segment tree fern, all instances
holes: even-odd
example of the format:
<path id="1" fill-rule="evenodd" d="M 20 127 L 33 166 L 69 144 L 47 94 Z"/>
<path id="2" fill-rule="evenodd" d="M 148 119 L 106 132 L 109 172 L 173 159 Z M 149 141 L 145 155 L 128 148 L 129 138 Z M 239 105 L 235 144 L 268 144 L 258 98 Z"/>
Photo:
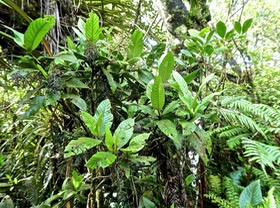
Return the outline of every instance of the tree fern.
<path id="1" fill-rule="evenodd" d="M 247 133 L 244 134 L 242 134 L 232 137 L 226 141 L 227 144 L 230 149 L 234 149 L 237 145 L 239 145 L 242 139 L 245 139 L 249 137 L 251 135 Z"/>
<path id="2" fill-rule="evenodd" d="M 276 169 L 274 164 L 280 164 L 280 151 L 278 147 L 274 146 L 267 145 L 257 141 L 246 139 L 242 142 L 245 149 L 244 155 L 247 157 L 250 157 L 250 161 L 254 161 L 261 165 L 262 168 L 265 173 L 266 173 L 265 166 L 268 166 L 274 169 Z"/>
<path id="3" fill-rule="evenodd" d="M 249 129 L 254 132 L 258 132 L 259 133 L 264 137 L 266 138 L 267 137 L 264 132 L 260 127 L 253 119 L 248 116 L 241 113 L 233 110 L 221 108 L 220 112 L 225 119 L 229 122 L 235 124 L 235 123 L 239 123 L 240 125 Z"/>

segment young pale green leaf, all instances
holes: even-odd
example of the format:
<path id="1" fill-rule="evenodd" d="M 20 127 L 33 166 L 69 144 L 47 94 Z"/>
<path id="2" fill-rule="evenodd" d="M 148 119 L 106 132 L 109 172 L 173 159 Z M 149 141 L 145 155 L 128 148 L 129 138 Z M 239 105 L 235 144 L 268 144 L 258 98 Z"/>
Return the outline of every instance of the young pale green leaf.
<path id="1" fill-rule="evenodd" d="M 227 28 L 224 22 L 220 21 L 219 21 L 216 26 L 216 33 L 222 38 L 224 38 L 226 33 Z"/>
<path id="2" fill-rule="evenodd" d="M 92 42 L 94 45 L 99 39 L 99 38 L 101 31 L 99 27 L 99 17 L 95 14 L 91 12 L 89 15 L 89 17 L 86 22 L 85 25 L 85 34 L 86 40 Z"/>
<path id="3" fill-rule="evenodd" d="M 151 96 L 151 101 L 152 105 L 155 109 L 160 110 L 162 109 L 165 103 L 165 96 L 164 87 L 162 82 L 162 78 L 159 76 L 158 75 L 155 79 L 154 83 L 152 87 Z"/>
<path id="4" fill-rule="evenodd" d="M 106 127 L 106 133 L 105 140 L 105 144 L 109 151 L 113 151 L 115 148 L 113 147 L 117 144 L 114 144 L 114 140 L 111 132 L 109 127 L 107 125 Z"/>
<path id="5" fill-rule="evenodd" d="M 98 165 L 99 166 L 103 168 L 105 168 L 111 165 L 115 161 L 117 157 L 113 154 L 110 152 L 98 152 L 92 156 L 86 164 L 86 168 L 87 167 L 91 169 L 96 169 Z"/>
<path id="6" fill-rule="evenodd" d="M 240 34 L 242 31 L 242 27 L 240 22 L 235 21 L 234 24 L 234 29 Z"/>
<path id="7" fill-rule="evenodd" d="M 159 63 L 159 76 L 161 76 L 163 82 L 167 81 L 169 78 L 171 74 L 174 67 L 174 57 L 172 52 L 170 50 L 164 57 L 163 55 Z"/>
<path id="8" fill-rule="evenodd" d="M 138 135 L 132 138 L 130 142 L 128 147 L 127 148 L 123 148 L 120 150 L 126 153 L 130 153 L 129 154 L 138 152 L 139 151 L 144 148 L 144 147 L 146 144 L 146 140 L 149 138 L 150 134 L 151 133 L 145 133 Z"/>
<path id="9" fill-rule="evenodd" d="M 162 132 L 173 141 L 177 149 L 180 149 L 181 147 L 181 142 L 179 138 L 179 135 L 176 128 L 175 124 L 171 121 L 167 119 L 165 119 L 163 120 L 157 121 L 156 123 L 158 127 L 161 131 Z"/>
<path id="10" fill-rule="evenodd" d="M 30 23 L 30 24 L 24 34 L 24 44 L 25 48 L 29 51 L 32 51 L 37 48 L 40 43 L 43 39 L 44 37 L 50 30 L 54 25 L 55 24 L 55 20 L 53 16 L 47 16 L 44 18 L 39 18 Z"/>
<path id="11" fill-rule="evenodd" d="M 199 31 L 194 29 L 189 29 L 188 32 L 190 36 L 194 37 L 198 37 L 199 35 Z"/>
<path id="12" fill-rule="evenodd" d="M 111 127 L 113 119 L 113 115 L 110 110 L 111 108 L 111 104 L 109 100 L 110 99 L 105 99 L 107 100 L 102 101 L 98 106 L 95 113 L 94 118 L 97 122 L 97 133 L 99 138 L 100 138 L 105 135 L 106 131 L 106 126 Z"/>
<path id="13" fill-rule="evenodd" d="M 130 59 L 138 57 L 141 55 L 144 45 L 143 40 L 143 34 L 139 29 L 135 30 L 131 38 L 131 42 L 132 42 L 129 46 L 127 52 L 128 59 Z"/>
<path id="14" fill-rule="evenodd" d="M 83 180 L 83 175 L 79 175 L 75 170 L 73 171 L 72 172 L 72 177 L 71 177 L 73 185 L 75 190 L 77 190 L 81 187 Z"/>
<path id="15" fill-rule="evenodd" d="M 118 150 L 123 147 L 123 146 L 127 144 L 127 143 L 131 138 L 133 134 L 134 121 L 135 120 L 130 118 L 121 122 L 117 128 L 115 132 L 113 137 L 117 144 L 117 150 Z"/>
<path id="16" fill-rule="evenodd" d="M 155 208 L 156 206 L 152 201 L 144 196 L 142 196 L 142 200 L 143 202 L 144 208 Z"/>
<path id="17" fill-rule="evenodd" d="M 251 26 L 251 25 L 253 21 L 252 17 L 251 19 L 247 19 L 243 24 L 242 29 L 242 34 L 246 33 Z"/>
<path id="18" fill-rule="evenodd" d="M 64 158 L 66 158 L 72 156 L 78 155 L 86 151 L 87 150 L 92 148 L 100 144 L 101 142 L 101 140 L 98 140 L 90 138 L 84 137 L 82 137 L 76 140 L 71 140 L 67 146 L 66 145 L 64 152 L 65 150 Z"/>
<path id="19" fill-rule="evenodd" d="M 84 111 L 81 112 L 82 119 L 91 132 L 94 136 L 98 136 L 96 127 L 97 123 L 97 120 L 92 116 L 88 113 Z"/>
<path id="20" fill-rule="evenodd" d="M 67 38 L 67 45 L 69 49 L 74 50 L 76 49 L 76 46 L 72 40 L 69 36 L 65 37 Z"/>
<path id="21" fill-rule="evenodd" d="M 258 180 L 249 184 L 242 192 L 239 199 L 239 207 L 242 208 L 248 208 L 246 207 L 251 206 L 253 207 L 259 205 L 262 201 L 262 194 L 260 185 L 260 181 Z"/>
<path id="22" fill-rule="evenodd" d="M 90 88 L 79 79 L 77 78 L 72 78 L 72 79 L 66 82 L 65 84 L 67 87 L 74 88 Z"/>

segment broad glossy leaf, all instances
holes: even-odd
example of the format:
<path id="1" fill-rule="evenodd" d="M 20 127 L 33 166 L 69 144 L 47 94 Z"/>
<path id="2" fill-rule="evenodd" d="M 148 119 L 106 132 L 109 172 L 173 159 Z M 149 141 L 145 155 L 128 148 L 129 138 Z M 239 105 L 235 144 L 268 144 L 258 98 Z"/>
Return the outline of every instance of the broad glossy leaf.
<path id="1" fill-rule="evenodd" d="M 167 114 L 171 112 L 174 112 L 180 105 L 178 100 L 174 101 L 173 101 L 166 106 L 162 114 L 163 115 Z"/>
<path id="2" fill-rule="evenodd" d="M 222 38 L 224 38 L 226 33 L 227 28 L 224 22 L 220 21 L 219 21 L 216 26 L 216 31 L 218 35 Z"/>
<path id="3" fill-rule="evenodd" d="M 127 53 L 128 59 L 130 59 L 138 57 L 141 55 L 144 45 L 143 40 L 143 34 L 139 29 L 135 30 L 131 38 L 131 42 L 133 42 L 129 45 Z"/>
<path id="4" fill-rule="evenodd" d="M 99 38 L 101 31 L 99 27 L 99 17 L 95 14 L 91 12 L 89 15 L 89 17 L 86 22 L 85 25 L 85 33 L 86 39 L 87 41 L 91 41 L 94 45 L 99 39 Z"/>
<path id="5" fill-rule="evenodd" d="M 67 87 L 78 88 L 90 88 L 79 79 L 77 78 L 72 78 L 72 79 L 66 82 L 65 84 Z"/>
<path id="6" fill-rule="evenodd" d="M 242 29 L 242 34 L 246 33 L 251 26 L 251 25 L 253 21 L 252 17 L 251 19 L 247 19 L 243 24 Z"/>
<path id="7" fill-rule="evenodd" d="M 185 80 L 184 79 L 178 72 L 174 71 L 173 72 L 173 76 L 175 80 L 179 86 L 180 90 L 179 95 L 180 98 L 187 107 L 190 112 L 192 108 L 192 106 L 191 108 L 193 101 L 193 97 L 191 93 L 188 88 L 188 86 Z"/>
<path id="8" fill-rule="evenodd" d="M 155 79 L 154 83 L 152 87 L 151 96 L 151 101 L 152 105 L 155 109 L 160 110 L 162 109 L 165 103 L 165 94 L 163 85 L 162 80 L 163 79 L 159 76 L 157 77 L 155 77 Z"/>
<path id="9" fill-rule="evenodd" d="M 161 76 L 163 82 L 167 81 L 169 78 L 171 74 L 174 67 L 174 58 L 173 53 L 169 51 L 166 55 L 161 58 L 159 65 L 159 76 Z"/>
<path id="10" fill-rule="evenodd" d="M 59 92 L 48 92 L 50 93 L 46 93 L 45 100 L 45 104 L 46 106 L 51 105 L 58 101 L 58 99 L 59 101 L 61 97 L 61 93 Z"/>
<path id="11" fill-rule="evenodd" d="M 128 159 L 132 162 L 138 164 L 151 165 L 151 163 L 156 161 L 156 158 L 149 156 L 141 156 L 137 154 L 132 154 L 134 155 L 129 155 L 129 158 Z"/>
<path id="12" fill-rule="evenodd" d="M 175 124 L 171 121 L 167 119 L 162 120 L 156 122 L 156 123 L 160 130 L 168 137 L 173 140 L 174 144 L 178 150 L 179 149 L 181 148 L 181 142 L 179 138 L 179 135 L 176 128 Z"/>
<path id="13" fill-rule="evenodd" d="M 249 206 L 254 206 L 252 207 L 259 205 L 262 201 L 262 194 L 260 185 L 260 181 L 258 180 L 249 184 L 241 193 L 239 200 L 239 207 L 242 208 L 246 208 Z"/>
<path id="14" fill-rule="evenodd" d="M 151 133 L 145 133 L 138 135 L 134 137 L 130 140 L 129 146 L 127 148 L 123 148 L 120 150 L 126 153 L 135 153 L 139 151 L 144 148 L 144 147 L 146 144 L 146 140 L 149 138 L 150 134 Z"/>
<path id="15" fill-rule="evenodd" d="M 115 132 L 113 137 L 115 140 L 117 144 L 117 148 L 118 150 L 123 147 L 123 146 L 127 144 L 127 143 L 131 138 L 133 134 L 134 126 L 134 119 L 129 118 L 121 122 L 117 128 Z"/>
<path id="16" fill-rule="evenodd" d="M 110 152 L 98 152 L 92 156 L 86 164 L 87 167 L 91 169 L 96 169 L 98 165 L 99 166 L 103 168 L 105 168 L 111 165 L 115 161 L 117 157 L 113 154 Z"/>
<path id="17" fill-rule="evenodd" d="M 44 18 L 39 18 L 30 23 L 25 33 L 24 34 L 24 43 L 25 47 L 28 51 L 32 51 L 37 48 L 40 43 L 43 39 L 44 37 L 50 30 L 54 25 L 55 23 L 54 17 L 52 16 L 47 16 Z"/>
<path id="18" fill-rule="evenodd" d="M 242 31 L 242 27 L 240 22 L 235 21 L 234 24 L 234 29 L 240 34 Z"/>
<path id="19" fill-rule="evenodd" d="M 142 198 L 143 204 L 145 208 L 156 208 L 156 205 L 149 199 L 144 196 Z"/>
<path id="20" fill-rule="evenodd" d="M 214 47 L 213 46 L 208 44 L 209 45 L 206 45 L 204 49 L 206 53 L 210 56 L 214 51 Z"/>
<path id="21" fill-rule="evenodd" d="M 87 110 L 87 105 L 85 101 L 81 98 L 77 96 L 78 97 L 74 97 L 71 101 L 73 104 L 77 106 L 80 110 L 85 111 Z"/>
<path id="22" fill-rule="evenodd" d="M 101 142 L 101 140 L 98 140 L 86 137 L 80 137 L 79 139 L 75 140 L 71 140 L 67 146 L 65 147 L 65 151 L 64 158 L 66 158 L 72 156 L 78 155 L 86 151 L 87 150 L 92 148 L 100 144 Z"/>
<path id="23" fill-rule="evenodd" d="M 98 106 L 95 113 L 94 118 L 97 122 L 97 133 L 99 138 L 100 138 L 105 135 L 106 131 L 106 126 L 111 127 L 113 119 L 113 116 L 110 110 L 111 110 L 111 104 L 109 100 L 110 99 L 105 99 L 107 100 L 102 101 Z"/>

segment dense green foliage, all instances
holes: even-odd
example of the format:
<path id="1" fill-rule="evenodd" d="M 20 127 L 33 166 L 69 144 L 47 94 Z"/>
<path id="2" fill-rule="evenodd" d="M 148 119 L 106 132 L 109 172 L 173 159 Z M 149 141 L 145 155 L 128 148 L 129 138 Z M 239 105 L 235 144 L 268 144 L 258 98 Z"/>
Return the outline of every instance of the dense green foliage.
<path id="1" fill-rule="evenodd" d="M 269 65 L 262 78 L 255 52 L 249 45 L 249 32 L 255 22 L 251 17 L 243 21 L 236 20 L 228 23 L 220 19 L 212 28 L 206 27 L 200 30 L 189 28 L 187 33 L 182 35 L 180 49 L 167 45 L 163 34 L 153 35 L 160 27 L 152 29 L 139 20 L 140 29 L 136 29 L 141 1 L 131 15 L 122 20 L 121 15 L 133 7 L 133 2 L 93 5 L 84 0 L 78 11 L 84 12 L 89 5 L 96 9 L 72 21 L 71 31 L 64 30 L 61 41 L 56 42 L 54 50 L 51 40 L 57 41 L 52 32 L 59 19 L 53 16 L 37 17 L 21 30 L 6 24 L 0 34 L 15 49 L 11 51 L 1 44 L 0 71 L 1 112 L 0 175 L 0 207 L 11 198 L 17 207 L 185 207 L 280 207 L 280 185 L 279 181 L 280 152 L 279 148 L 280 118 L 279 104 L 274 91 L 278 93 L 276 83 L 272 82 L 272 89 L 264 90 L 262 80 L 269 82 L 269 73 L 274 70 Z M 144 6 L 148 19 L 157 18 L 148 7 Z M 238 63 L 235 51 L 239 51 L 244 65 Z M 254 60 L 250 65 L 246 61 L 250 51 Z M 119 31 L 133 21 L 135 25 L 127 30 Z M 10 1 L 4 0 L 12 8 L 17 9 Z M 19 13 L 24 18 L 26 14 L 21 9 Z M 254 66 L 258 74 L 254 78 Z M 44 39 L 47 34 L 49 42 Z"/>

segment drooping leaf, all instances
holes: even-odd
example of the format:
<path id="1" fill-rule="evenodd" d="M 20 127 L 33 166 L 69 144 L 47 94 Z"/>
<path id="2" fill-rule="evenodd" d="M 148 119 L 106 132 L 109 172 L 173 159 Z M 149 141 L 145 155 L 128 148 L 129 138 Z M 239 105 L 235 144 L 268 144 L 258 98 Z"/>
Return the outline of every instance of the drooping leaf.
<path id="1" fill-rule="evenodd" d="M 246 33 L 251 26 L 251 25 L 253 21 L 252 17 L 251 19 L 247 19 L 243 24 L 242 29 L 242 34 Z"/>
<path id="2" fill-rule="evenodd" d="M 71 101 L 73 104 L 77 106 L 80 110 L 85 111 L 87 110 L 87 105 L 84 99 L 81 98 L 77 96 L 78 97 L 74 97 Z"/>
<path id="3" fill-rule="evenodd" d="M 240 22 L 235 21 L 234 24 L 234 29 L 240 34 L 242 31 L 242 27 Z"/>
<path id="4" fill-rule="evenodd" d="M 255 206 L 259 205 L 262 201 L 262 194 L 261 192 L 260 181 L 258 180 L 249 184 L 241 193 L 239 200 L 239 204 L 240 208 L 246 208 L 249 206 Z"/>
<path id="5" fill-rule="evenodd" d="M 220 21 L 216 24 L 216 31 L 218 35 L 222 38 L 224 38 L 226 33 L 227 28 L 224 22 Z"/>
<path id="6" fill-rule="evenodd" d="M 67 87 L 78 88 L 90 88 L 79 79 L 77 78 L 72 78 L 72 79 L 66 82 L 65 84 Z"/>
<path id="7" fill-rule="evenodd" d="M 162 80 L 163 79 L 159 76 L 158 75 L 155 79 L 154 83 L 152 87 L 151 97 L 151 101 L 152 105 L 155 109 L 160 110 L 162 109 L 165 103 L 165 94 L 163 85 Z"/>
<path id="8" fill-rule="evenodd" d="M 115 161 L 117 157 L 113 154 L 110 152 L 98 152 L 92 156 L 86 164 L 87 167 L 91 169 L 96 169 L 98 165 L 99 166 L 103 168 L 105 168 L 111 165 Z"/>
<path id="9" fill-rule="evenodd" d="M 151 133 L 145 133 L 138 135 L 134 137 L 130 140 L 129 146 L 127 148 L 123 148 L 120 150 L 126 153 L 130 153 L 129 154 L 138 152 L 139 151 L 144 148 L 144 147 L 146 144 L 146 140 L 149 138 L 150 134 Z"/>
<path id="10" fill-rule="evenodd" d="M 129 45 L 127 53 L 128 59 L 130 59 L 135 58 L 140 56 L 142 52 L 144 44 L 143 41 L 143 34 L 139 29 L 135 30 L 131 38 L 131 42 L 133 42 Z"/>
<path id="11" fill-rule="evenodd" d="M 19 32 L 12 28 L 5 25 L 4 26 L 4 27 L 10 30 L 14 33 L 14 36 L 12 37 L 16 44 L 17 43 L 20 47 L 24 48 L 24 34 Z M 10 37 L 9 35 L 6 37 Z M 3 34 L 2 31 L 1 33 Z"/>
<path id="12" fill-rule="evenodd" d="M 25 33 L 24 34 L 24 44 L 25 48 L 29 51 L 32 51 L 38 47 L 38 46 L 45 36 L 55 24 L 55 20 L 53 16 L 47 16 L 44 18 L 39 18 L 30 23 Z"/>
<path id="13" fill-rule="evenodd" d="M 117 88 L 117 85 L 114 79 L 113 78 L 113 77 L 109 71 L 103 68 L 102 69 L 102 70 L 106 77 L 111 89 L 114 94 Z"/>
<path id="14" fill-rule="evenodd" d="M 134 121 L 135 120 L 130 118 L 121 122 L 117 128 L 115 132 L 113 137 L 115 140 L 117 144 L 117 148 L 118 150 L 123 147 L 123 146 L 127 144 L 127 143 L 131 138 L 133 134 Z"/>
<path id="15" fill-rule="evenodd" d="M 98 140 L 86 137 L 80 137 L 79 139 L 75 140 L 71 140 L 67 146 L 65 147 L 65 151 L 64 158 L 66 158 L 72 156 L 78 155 L 86 151 L 87 150 L 92 148 L 100 144 L 101 142 L 101 140 Z"/>
<path id="16" fill-rule="evenodd" d="M 106 127 L 106 133 L 105 140 L 105 144 L 108 149 L 108 150 L 113 151 L 115 149 L 114 146 L 115 145 L 117 144 L 114 144 L 114 140 L 111 132 L 109 127 L 107 125 Z"/>
<path id="17" fill-rule="evenodd" d="M 51 105 L 57 101 L 61 98 L 61 93 L 59 92 L 48 92 L 50 93 L 46 93 L 45 100 L 45 104 L 46 106 Z"/>
<path id="18" fill-rule="evenodd" d="M 172 140 L 177 149 L 180 149 L 181 147 L 181 141 L 180 141 L 178 132 L 174 123 L 171 121 L 167 119 L 165 119 L 163 120 L 157 121 L 156 123 L 160 130 L 168 137 Z"/>
<path id="19" fill-rule="evenodd" d="M 174 67 L 174 57 L 172 52 L 170 50 L 166 55 L 162 57 L 159 63 L 159 76 L 161 76 L 163 82 L 167 81 L 169 78 L 171 74 Z"/>
<path id="20" fill-rule="evenodd" d="M 24 119 L 26 119 L 30 117 L 31 116 L 35 115 L 40 109 L 41 108 L 45 105 L 45 100 L 46 100 L 45 96 L 38 96 L 32 99 L 30 107 L 26 110 L 22 117 Z"/>
<path id="21" fill-rule="evenodd" d="M 99 39 L 99 37 L 101 33 L 101 31 L 99 27 L 99 17 L 95 14 L 91 12 L 89 15 L 89 17 L 86 22 L 85 25 L 85 36 L 87 41 L 91 41 L 94 45 Z"/>
<path id="22" fill-rule="evenodd" d="M 97 133 L 97 127 L 96 129 L 97 124 L 97 120 L 92 116 L 88 113 L 84 111 L 81 112 L 82 119 L 93 135 L 95 136 L 99 135 Z"/>

